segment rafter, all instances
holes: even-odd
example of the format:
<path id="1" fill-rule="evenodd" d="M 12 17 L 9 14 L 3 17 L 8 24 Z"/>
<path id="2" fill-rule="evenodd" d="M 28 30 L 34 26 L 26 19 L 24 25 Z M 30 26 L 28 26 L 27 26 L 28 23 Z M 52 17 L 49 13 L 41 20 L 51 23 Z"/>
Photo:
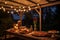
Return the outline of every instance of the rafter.
<path id="1" fill-rule="evenodd" d="M 19 1 L 15 0 L 13 1 L 15 1 L 19 3 L 20 3 L 30 6 L 35 6 L 35 4 L 26 0 L 17 0 Z"/>
<path id="2" fill-rule="evenodd" d="M 26 0 L 32 3 L 37 4 L 37 3 L 30 0 Z"/>
<path id="3" fill-rule="evenodd" d="M 56 5 L 60 4 L 60 1 L 56 1 L 58 2 L 49 3 L 41 6 L 42 8 L 45 7 Z"/>
<path id="4" fill-rule="evenodd" d="M 8 1 L 19 4 L 26 6 L 28 6 L 22 3 L 17 2 L 13 0 L 5 0 Z"/>

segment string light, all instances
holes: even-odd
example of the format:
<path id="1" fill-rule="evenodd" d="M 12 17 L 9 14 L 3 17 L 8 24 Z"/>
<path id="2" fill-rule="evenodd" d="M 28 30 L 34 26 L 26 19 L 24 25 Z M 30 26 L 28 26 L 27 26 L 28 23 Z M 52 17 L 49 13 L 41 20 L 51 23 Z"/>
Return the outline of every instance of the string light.
<path id="1" fill-rule="evenodd" d="M 27 7 L 23 6 L 22 9 L 20 5 L 18 11 L 16 8 L 12 10 L 15 10 L 17 12 L 22 11 L 26 11 L 27 13 L 30 9 L 31 10 L 33 9 L 29 6 Z M 2 6 L 0 9 L 4 9 L 2 10 L 5 11 L 7 10 Z M 37 6 L 33 8 L 39 8 Z M 13 6 L 9 6 L 12 8 L 13 8 Z M 4 3 L 7 4 L 7 2 Z M 12 14 L 14 13 L 12 12 L 11 12 Z M 38 3 L 37 5 L 39 5 Z M 26 8 L 26 9 L 25 10 L 25 8 Z M 8 11 L 8 13 L 9 13 L 9 12 Z"/>
<path id="2" fill-rule="evenodd" d="M 21 8 L 20 6 L 19 8 Z"/>
<path id="3" fill-rule="evenodd" d="M 13 6 L 10 7 L 13 8 Z"/>
<path id="4" fill-rule="evenodd" d="M 0 9 L 1 9 L 1 8 L 0 7 Z"/>
<path id="5" fill-rule="evenodd" d="M 27 11 L 25 9 L 22 11 Z"/>
<path id="6" fill-rule="evenodd" d="M 21 11 L 20 8 L 19 11 Z"/>
<path id="7" fill-rule="evenodd" d="M 25 11 L 28 12 L 28 10 Z"/>
<path id="8" fill-rule="evenodd" d="M 0 7 L 3 8 L 3 7 L 4 6 Z"/>
<path id="9" fill-rule="evenodd" d="M 8 10 L 7 13 L 10 13 Z"/>
<path id="10" fill-rule="evenodd" d="M 31 8 L 28 9 L 31 10 Z"/>
<path id="11" fill-rule="evenodd" d="M 11 15 L 12 14 L 15 12 L 11 11 Z"/>
<path id="12" fill-rule="evenodd" d="M 40 4 L 37 4 L 38 7 Z"/>
<path id="13" fill-rule="evenodd" d="M 29 8 L 28 6 L 29 10 L 31 10 L 30 5 Z"/>
<path id="14" fill-rule="evenodd" d="M 30 8 L 30 6 L 27 7 Z"/>
<path id="15" fill-rule="evenodd" d="M 15 11 L 17 10 L 15 9 L 14 9 Z"/>
<path id="16" fill-rule="evenodd" d="M 25 8 L 24 6 L 23 8 Z"/>
<path id="17" fill-rule="evenodd" d="M 7 2 L 4 3 L 7 4 Z"/>
<path id="18" fill-rule="evenodd" d="M 15 11 L 18 12 L 18 10 Z"/>
<path id="19" fill-rule="evenodd" d="M 4 13 L 6 11 L 4 7 L 3 9 Z"/>
<path id="20" fill-rule="evenodd" d="M 1 9 L 2 8 L 4 12 L 5 10 L 5 9 L 2 5 Z"/>

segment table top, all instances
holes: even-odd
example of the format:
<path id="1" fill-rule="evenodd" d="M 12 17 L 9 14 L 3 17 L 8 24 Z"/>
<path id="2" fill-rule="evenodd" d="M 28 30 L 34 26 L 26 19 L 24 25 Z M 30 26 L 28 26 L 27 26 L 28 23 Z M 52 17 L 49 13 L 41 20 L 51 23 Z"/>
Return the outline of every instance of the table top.
<path id="1" fill-rule="evenodd" d="M 12 28 L 5 31 L 13 34 L 13 35 L 16 34 L 20 36 L 23 36 L 28 38 L 39 39 L 52 39 L 49 37 L 41 37 L 33 36 L 30 34 L 34 32 L 31 32 L 27 34 L 22 34 L 17 31 L 19 30 L 15 31 L 11 31 L 15 29 L 13 28 Z"/>

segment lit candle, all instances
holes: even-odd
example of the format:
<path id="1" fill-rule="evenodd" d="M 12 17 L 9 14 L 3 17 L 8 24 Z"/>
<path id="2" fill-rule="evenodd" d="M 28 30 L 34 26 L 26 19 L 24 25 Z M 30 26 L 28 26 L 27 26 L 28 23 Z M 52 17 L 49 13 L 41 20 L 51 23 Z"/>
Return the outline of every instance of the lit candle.
<path id="1" fill-rule="evenodd" d="M 18 27 L 18 24 L 15 24 L 14 26 L 14 30 L 15 28 L 17 31 Z"/>

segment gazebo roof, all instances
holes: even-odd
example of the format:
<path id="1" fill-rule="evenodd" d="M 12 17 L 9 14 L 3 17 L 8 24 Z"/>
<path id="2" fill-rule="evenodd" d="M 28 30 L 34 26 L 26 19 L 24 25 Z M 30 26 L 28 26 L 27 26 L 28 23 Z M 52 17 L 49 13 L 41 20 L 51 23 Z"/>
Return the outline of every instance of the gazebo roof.
<path id="1" fill-rule="evenodd" d="M 42 7 L 51 6 L 51 5 L 60 4 L 60 1 L 51 3 L 47 2 L 49 1 L 43 0 L 0 0 L 0 7 L 3 6 L 6 8 L 18 8 L 18 9 L 22 7 L 22 8 L 35 7 L 38 5 L 42 5 Z"/>

